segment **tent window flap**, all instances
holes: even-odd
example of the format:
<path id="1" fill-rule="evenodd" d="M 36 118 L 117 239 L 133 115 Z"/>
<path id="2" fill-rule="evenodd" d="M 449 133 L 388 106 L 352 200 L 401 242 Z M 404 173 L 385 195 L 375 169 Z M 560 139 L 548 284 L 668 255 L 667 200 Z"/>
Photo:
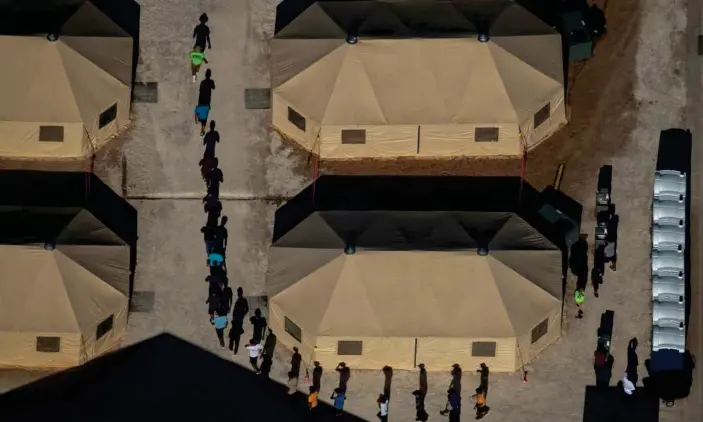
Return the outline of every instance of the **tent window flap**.
<path id="1" fill-rule="evenodd" d="M 498 142 L 499 138 L 499 128 L 495 127 L 476 127 L 475 130 L 475 142 Z"/>
<path id="2" fill-rule="evenodd" d="M 115 120 L 117 116 L 117 104 L 115 103 L 106 110 L 100 114 L 99 119 L 99 128 L 101 129 L 109 124 Z"/>
<path id="3" fill-rule="evenodd" d="M 39 135 L 39 142 L 64 142 L 64 126 L 40 126 Z"/>
<path id="4" fill-rule="evenodd" d="M 101 338 L 105 335 L 111 330 L 112 330 L 114 321 L 114 315 L 110 315 L 110 316 L 100 323 L 97 328 L 96 333 L 96 339 L 100 339 Z"/>
<path id="5" fill-rule="evenodd" d="M 344 356 L 358 356 L 362 355 L 363 349 L 363 341 L 337 341 L 337 355 Z"/>
<path id="6" fill-rule="evenodd" d="M 536 342 L 545 335 L 547 334 L 549 321 L 548 318 L 544 320 L 539 324 L 533 328 L 531 335 L 531 343 L 533 344 Z"/>
<path id="7" fill-rule="evenodd" d="M 285 322 L 284 320 L 285 328 L 284 326 L 285 331 L 299 342 L 302 342 L 302 332 L 301 328 L 294 323 L 287 317 L 285 317 Z"/>
<path id="8" fill-rule="evenodd" d="M 60 352 L 60 343 L 61 337 L 36 337 L 36 351 L 46 353 L 56 353 Z"/>
<path id="9" fill-rule="evenodd" d="M 306 131 L 306 119 L 300 114 L 294 110 L 290 107 L 288 107 L 288 121 L 299 129 L 304 132 Z"/>
<path id="10" fill-rule="evenodd" d="M 341 131 L 341 144 L 366 144 L 366 129 L 346 129 Z"/>
<path id="11" fill-rule="evenodd" d="M 550 116 L 550 105 L 548 102 L 548 104 L 541 108 L 534 116 L 534 127 L 535 129 L 548 120 Z"/>
<path id="12" fill-rule="evenodd" d="M 472 342 L 472 356 L 477 357 L 495 357 L 496 353 L 496 342 Z"/>

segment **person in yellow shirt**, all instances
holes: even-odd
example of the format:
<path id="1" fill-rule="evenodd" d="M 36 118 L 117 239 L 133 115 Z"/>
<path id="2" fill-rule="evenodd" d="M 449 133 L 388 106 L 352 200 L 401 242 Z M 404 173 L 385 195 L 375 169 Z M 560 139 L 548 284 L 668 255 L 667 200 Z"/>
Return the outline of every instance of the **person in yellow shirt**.
<path id="1" fill-rule="evenodd" d="M 313 386 L 310 386 L 310 390 L 308 397 L 308 405 L 309 409 L 311 412 L 315 412 L 317 408 L 319 403 L 318 399 L 319 395 L 319 391 Z"/>

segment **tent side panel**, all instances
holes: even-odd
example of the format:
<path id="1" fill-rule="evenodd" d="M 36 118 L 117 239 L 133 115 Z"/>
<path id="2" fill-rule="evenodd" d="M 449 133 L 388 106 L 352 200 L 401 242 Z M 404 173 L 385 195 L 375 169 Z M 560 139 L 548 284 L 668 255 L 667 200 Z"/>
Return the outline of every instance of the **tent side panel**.
<path id="1" fill-rule="evenodd" d="M 375 126 L 351 126 L 324 126 L 320 133 L 320 150 L 322 158 L 339 159 L 404 157 L 416 156 L 418 147 L 418 126 L 413 125 Z M 351 130 L 362 131 L 362 137 L 346 142 L 342 140 L 342 132 Z"/>
<path id="2" fill-rule="evenodd" d="M 489 156 L 515 156 L 520 155 L 521 151 L 518 125 L 512 124 L 485 123 L 487 124 L 473 124 L 423 125 L 420 129 L 420 156 L 427 157 Z"/>
<path id="3" fill-rule="evenodd" d="M 561 307 L 557 307 L 550 313 L 544 317 L 548 322 L 548 328 L 546 334 L 540 337 L 532 344 L 533 334 L 533 330 L 538 330 L 537 325 L 530 331 L 519 336 L 516 351 L 516 363 L 517 369 L 523 365 L 531 362 L 543 351 L 557 340 L 561 335 L 561 322 L 562 320 Z M 538 324 L 542 321 L 541 319 Z"/>
<path id="4" fill-rule="evenodd" d="M 306 150 L 315 153 L 319 153 L 319 143 L 316 142 L 320 128 L 318 124 L 314 122 L 306 116 L 302 115 L 302 110 L 293 107 L 273 90 L 272 95 L 272 126 L 276 129 L 285 137 L 297 143 Z M 305 132 L 289 121 L 289 106 L 296 112 L 301 114 L 305 119 Z"/>
<path id="5" fill-rule="evenodd" d="M 81 336 L 77 333 L 65 333 L 7 332 L 0 332 L 0 367 L 13 368 L 41 369 L 66 368 L 81 364 L 79 357 L 81 350 Z M 37 351 L 37 337 L 60 337 L 59 352 L 43 352 Z"/>
<path id="6" fill-rule="evenodd" d="M 126 333 L 128 312 L 128 302 L 125 297 L 124 305 L 118 311 L 114 313 L 113 325 L 112 329 L 99 339 L 96 338 L 97 328 L 89 333 L 84 333 L 81 355 L 81 363 L 84 363 L 101 355 L 117 347 L 120 341 Z"/>
<path id="7" fill-rule="evenodd" d="M 304 327 L 300 327 L 302 335 L 300 342 L 285 330 L 285 313 L 275 302 L 269 301 L 269 312 L 268 319 L 269 327 L 276 336 L 277 342 L 289 349 L 297 346 L 302 356 L 304 362 L 311 362 L 314 358 L 314 348 L 318 340 L 317 335 Z M 243 338 L 242 341 L 249 341 Z"/>
<path id="8" fill-rule="evenodd" d="M 464 368 L 473 368 L 478 367 L 480 363 L 484 362 L 495 372 L 509 372 L 514 371 L 516 366 L 515 356 L 516 343 L 515 338 L 436 338 L 428 337 L 418 338 L 417 357 L 417 363 L 424 363 L 429 371 L 445 371 L 456 362 Z M 483 343 L 495 343 L 495 356 L 473 356 L 474 342 Z"/>
<path id="9" fill-rule="evenodd" d="M 530 118 L 521 124 L 521 130 L 525 137 L 528 149 L 529 150 L 536 146 L 556 132 L 567 123 L 564 92 L 563 87 L 561 87 L 549 98 L 550 112 L 549 117 L 542 123 L 538 127 L 534 128 L 534 115 Z M 536 114 L 539 110 L 535 110 Z M 545 100 L 545 105 L 548 103 Z"/>
<path id="10" fill-rule="evenodd" d="M 84 139 L 83 126 L 79 123 L 49 122 L 22 122 L 0 121 L 0 156 L 4 157 L 29 158 L 84 158 L 83 145 Z M 40 126 L 59 126 L 63 128 L 63 142 L 57 139 L 50 141 L 40 141 Z"/>
<path id="11" fill-rule="evenodd" d="M 332 368 L 336 367 L 339 362 L 344 362 L 353 369 L 368 369 L 377 370 L 387 365 L 397 369 L 410 370 L 414 369 L 414 357 L 415 339 L 398 337 L 319 337 L 316 355 L 316 360 L 320 361 L 323 367 Z M 339 341 L 360 341 L 362 346 L 362 355 L 338 355 Z"/>
<path id="12" fill-rule="evenodd" d="M 117 109 L 116 118 L 101 128 L 97 124 L 94 136 L 87 140 L 93 143 L 85 145 L 89 148 L 88 153 L 92 154 L 94 147 L 96 151 L 104 146 L 122 130 L 128 126 L 130 118 L 131 87 L 126 85 L 122 85 L 119 90 L 119 94 L 115 102 Z M 97 122 L 99 115 L 95 116 Z"/>

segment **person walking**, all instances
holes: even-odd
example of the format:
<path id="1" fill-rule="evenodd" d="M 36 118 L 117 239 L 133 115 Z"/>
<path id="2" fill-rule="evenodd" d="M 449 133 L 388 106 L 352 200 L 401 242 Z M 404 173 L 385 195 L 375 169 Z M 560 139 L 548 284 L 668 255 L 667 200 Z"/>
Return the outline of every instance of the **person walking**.
<path id="1" fill-rule="evenodd" d="M 574 292 L 574 299 L 577 309 L 577 311 L 576 318 L 580 319 L 583 318 L 583 311 L 581 307 L 585 301 L 585 292 L 582 288 L 577 288 Z"/>
<path id="2" fill-rule="evenodd" d="M 205 78 L 201 82 L 199 88 L 198 105 L 211 105 L 212 92 L 216 88 L 214 80 L 212 80 L 212 73 L 211 69 L 207 69 L 205 73 Z"/>
<path id="3" fill-rule="evenodd" d="M 223 216 L 221 219 L 220 224 L 215 227 L 214 230 L 215 243 L 218 248 L 223 251 L 226 251 L 228 238 L 228 231 L 226 227 L 228 220 L 228 216 Z"/>
<path id="4" fill-rule="evenodd" d="M 339 383 L 338 388 L 346 394 L 347 389 L 347 385 L 350 378 L 350 369 L 345 362 L 340 362 L 335 369 L 339 374 Z"/>
<path id="5" fill-rule="evenodd" d="M 249 353 L 249 361 L 251 365 L 255 372 L 259 372 L 258 359 L 262 351 L 263 347 L 259 343 L 254 340 L 256 339 L 250 339 L 250 340 L 246 347 Z"/>
<path id="6" fill-rule="evenodd" d="M 197 82 L 197 75 L 199 71 L 202 64 L 205 63 L 209 63 L 205 56 L 204 51 L 202 47 L 196 45 L 193 50 L 189 53 L 191 62 L 191 68 L 193 84 Z"/>
<path id="7" fill-rule="evenodd" d="M 487 398 L 489 378 L 489 370 L 488 366 L 484 363 L 481 363 L 479 369 L 476 371 L 480 373 L 480 384 L 479 388 L 483 391 L 485 399 L 486 398 Z"/>
<path id="8" fill-rule="evenodd" d="M 452 411 L 456 410 L 460 405 L 460 392 L 450 387 L 447 391 L 447 401 L 443 410 L 438 413 L 443 416 L 452 415 Z"/>
<path id="9" fill-rule="evenodd" d="M 319 392 L 321 389 L 321 380 L 323 373 L 323 368 L 318 360 L 313 362 L 312 380 L 312 384 Z"/>
<path id="10" fill-rule="evenodd" d="M 210 105 L 198 105 L 194 108 L 194 112 L 195 120 L 196 124 L 200 124 L 201 126 L 200 136 L 203 137 L 205 136 L 205 130 L 210 110 Z"/>
<path id="11" fill-rule="evenodd" d="M 330 398 L 333 402 L 335 410 L 335 415 L 338 417 L 343 415 L 344 402 L 346 398 L 345 393 L 338 388 L 336 388 Z M 314 386 L 311 388 L 315 388 Z"/>
<path id="12" fill-rule="evenodd" d="M 262 358 L 261 365 L 258 373 L 256 374 L 260 375 L 265 378 L 269 378 L 269 376 L 271 369 L 273 360 L 271 356 L 264 354 L 263 353 Z"/>
<path id="13" fill-rule="evenodd" d="M 381 422 L 388 422 L 388 398 L 384 394 L 380 394 L 377 400 L 377 405 L 379 410 L 377 416 Z"/>
<path id="14" fill-rule="evenodd" d="M 616 271 L 617 254 L 616 253 L 616 245 L 615 241 L 610 241 L 606 240 L 605 245 L 604 252 L 605 262 L 610 264 L 610 268 L 614 271 Z"/>
<path id="15" fill-rule="evenodd" d="M 296 374 L 297 377 L 299 377 L 302 360 L 302 357 L 297 347 L 293 347 L 293 354 L 291 358 L 290 365 L 291 363 L 291 372 Z"/>
<path id="16" fill-rule="evenodd" d="M 392 383 L 393 371 L 392 367 L 391 367 L 387 365 L 382 368 L 382 371 L 384 375 L 384 384 L 383 393 L 390 401 L 391 395 L 391 387 Z"/>
<path id="17" fill-rule="evenodd" d="M 317 416 L 319 401 L 319 391 L 312 386 L 311 385 L 309 389 L 308 400 L 308 408 L 311 416 L 310 420 L 317 420 Z"/>
<path id="18" fill-rule="evenodd" d="M 267 326 L 266 318 L 262 316 L 261 310 L 258 307 L 254 312 L 254 316 L 250 317 L 250 322 L 253 328 L 253 339 L 258 343 L 263 340 L 265 330 Z"/>
<path id="19" fill-rule="evenodd" d="M 223 174 L 220 168 L 216 167 L 210 171 L 207 176 L 206 184 L 207 188 L 207 193 L 215 197 L 215 198 L 219 198 L 219 188 L 221 183 L 223 183 Z"/>
<path id="20" fill-rule="evenodd" d="M 275 350 L 275 347 L 277 343 L 277 337 L 269 327 L 267 336 L 266 336 L 263 348 L 263 355 L 273 358 Z"/>
<path id="21" fill-rule="evenodd" d="M 476 419 L 481 419 L 489 413 L 490 409 L 486 404 L 486 400 L 485 395 L 481 389 L 477 388 L 474 395 L 472 396 L 475 400 Z"/>
<path id="22" fill-rule="evenodd" d="M 452 369 L 450 373 L 452 377 L 452 380 L 449 388 L 457 392 L 457 394 L 461 395 L 461 380 L 463 371 L 459 364 L 452 364 Z"/>
<path id="23" fill-rule="evenodd" d="M 425 397 L 420 390 L 414 390 L 412 393 L 415 398 L 416 417 L 415 421 L 427 422 L 429 416 L 425 409 L 424 400 L 425 402 Z"/>
<path id="24" fill-rule="evenodd" d="M 243 297 L 243 291 L 242 287 L 237 287 L 237 298 L 234 302 L 232 320 L 232 326 L 229 337 L 229 349 L 237 355 L 238 352 L 241 336 L 244 332 L 243 326 L 245 317 L 249 311 L 249 307 L 247 299 Z"/>
<path id="25" fill-rule="evenodd" d="M 203 235 L 205 245 L 206 257 L 209 257 L 211 253 L 213 253 L 216 241 L 215 234 L 215 227 L 211 226 L 205 225 L 200 230 Z"/>
<path id="26" fill-rule="evenodd" d="M 199 161 L 199 165 L 201 172 L 201 176 L 203 181 L 207 183 L 208 176 L 211 171 L 219 165 L 219 161 L 216 157 L 212 156 L 204 155 L 202 159 Z M 206 203 L 208 199 L 207 195 L 203 200 L 203 204 L 207 204 Z M 207 209 L 205 212 L 208 213 Z"/>
<path id="27" fill-rule="evenodd" d="M 227 316 L 226 312 L 225 315 L 219 314 L 216 310 L 213 315 L 213 323 L 215 327 L 216 333 L 221 347 L 225 348 L 224 335 L 224 331 L 228 324 Z"/>
<path id="28" fill-rule="evenodd" d="M 294 395 L 297 391 L 298 384 L 299 380 L 298 375 L 294 373 L 290 370 L 288 373 L 288 380 L 286 385 L 287 387 L 287 394 L 290 395 Z"/>
<path id="29" fill-rule="evenodd" d="M 199 16 L 199 24 L 194 27 L 192 38 L 195 39 L 194 49 L 199 46 L 202 52 L 205 50 L 206 46 L 211 49 L 210 30 L 207 24 L 209 19 L 208 14 L 204 13 Z"/>
<path id="30" fill-rule="evenodd" d="M 220 141 L 220 137 L 219 133 L 216 129 L 216 123 L 213 119 L 209 124 L 210 129 L 203 138 L 203 145 L 205 149 L 203 157 L 215 157 L 216 146 Z M 217 167 L 218 166 L 214 166 L 213 169 Z"/>
<path id="31" fill-rule="evenodd" d="M 600 286 L 603 282 L 603 275 L 596 266 L 594 266 L 591 271 L 591 283 L 593 288 L 594 294 L 594 295 L 597 299 L 599 296 L 599 288 Z"/>

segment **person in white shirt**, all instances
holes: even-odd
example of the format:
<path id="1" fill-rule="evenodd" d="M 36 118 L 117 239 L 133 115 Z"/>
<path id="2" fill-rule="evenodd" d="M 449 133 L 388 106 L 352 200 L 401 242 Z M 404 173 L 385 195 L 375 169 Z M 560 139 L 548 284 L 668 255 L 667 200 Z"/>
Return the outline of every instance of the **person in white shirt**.
<path id="1" fill-rule="evenodd" d="M 379 408 L 379 412 L 377 413 L 377 417 L 379 418 L 381 422 L 387 422 L 388 420 L 388 398 L 383 394 L 381 394 L 378 399 L 377 402 Z"/>
<path id="2" fill-rule="evenodd" d="M 259 369 L 257 361 L 263 349 L 263 346 L 259 344 L 254 339 L 250 339 L 249 343 L 246 347 L 249 353 L 249 360 L 251 365 L 255 372 L 259 372 Z"/>
<path id="3" fill-rule="evenodd" d="M 623 389 L 626 395 L 631 396 L 635 390 L 636 388 L 634 384 L 629 380 L 627 374 L 625 374 L 622 380 L 622 383 Z"/>

